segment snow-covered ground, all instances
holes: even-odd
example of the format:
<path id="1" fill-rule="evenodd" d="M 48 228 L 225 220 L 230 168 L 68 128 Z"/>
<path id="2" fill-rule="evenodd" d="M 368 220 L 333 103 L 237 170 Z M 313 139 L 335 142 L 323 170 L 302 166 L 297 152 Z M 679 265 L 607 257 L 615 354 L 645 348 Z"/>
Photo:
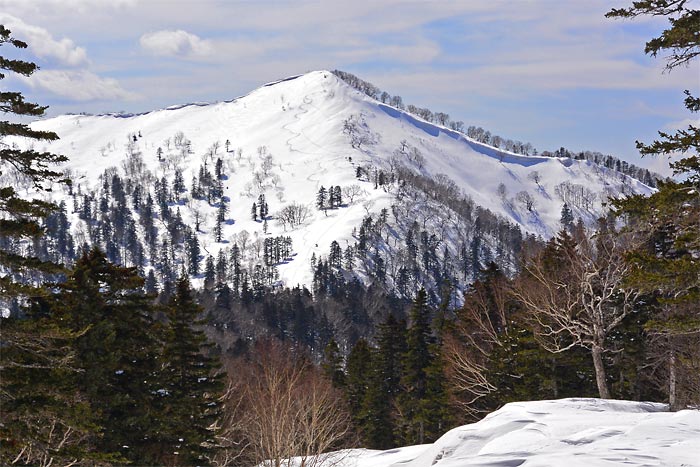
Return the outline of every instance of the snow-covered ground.
<path id="1" fill-rule="evenodd" d="M 665 404 L 609 400 L 572 398 L 559 400 L 511 403 L 476 423 L 456 428 L 448 432 L 433 444 L 400 448 L 387 451 L 353 450 L 345 453 L 341 465 L 345 467 L 463 467 L 469 466 L 496 467 L 565 467 L 650 466 L 679 467 L 700 466 L 700 410 L 687 410 L 671 413 Z"/>
<path id="2" fill-rule="evenodd" d="M 288 286 L 311 283 L 310 257 L 325 254 L 334 239 L 344 248 L 355 241 L 351 233 L 368 213 L 376 214 L 394 201 L 391 194 L 376 188 L 371 181 L 356 179 L 357 166 L 388 169 L 398 163 L 431 178 L 444 174 L 478 205 L 500 214 L 526 231 L 548 238 L 560 229 L 561 182 L 569 182 L 573 197 L 593 195 L 590 206 L 571 206 L 576 214 L 592 225 L 609 193 L 651 193 L 651 189 L 634 179 L 585 161 L 511 154 L 477 142 L 456 131 L 434 125 L 361 94 L 327 71 L 317 71 L 265 85 L 247 95 L 227 102 L 178 106 L 138 115 L 66 115 L 33 123 L 35 129 L 56 131 L 61 139 L 55 142 L 9 141 L 67 155 L 76 190 L 99 186 L 101 173 L 112 166 L 120 174 L 128 153 L 140 153 L 150 177 L 141 182 L 149 185 L 165 176 L 170 184 L 176 170 L 182 171 L 187 188 L 203 163 L 212 169 L 217 158 L 223 158 L 225 175 L 224 194 L 230 201 L 222 242 L 215 242 L 212 235 L 217 209 L 202 201 L 183 199 L 177 207 L 186 223 L 192 226 L 195 215 L 203 221 L 200 240 L 204 253 L 216 256 L 219 250 L 233 243 L 243 231 L 252 240 L 272 235 L 291 235 L 296 256 L 278 267 L 281 278 Z M 320 187 L 359 185 L 359 194 L 354 200 L 326 213 L 314 209 L 316 194 Z M 276 212 L 293 202 L 309 206 L 312 216 L 301 226 L 286 230 L 275 221 Z M 264 193 L 272 216 L 265 234 L 262 223 L 251 220 L 251 205 Z M 81 245 L 81 222 L 75 214 L 70 218 L 77 243 Z M 351 145 L 346 122 L 354 123 L 361 145 Z M 533 198 L 533 209 L 526 209 L 517 196 L 525 191 Z M 57 191 L 52 196 L 72 206 L 71 199 Z M 187 152 L 178 142 L 178 135 L 191 143 Z"/>

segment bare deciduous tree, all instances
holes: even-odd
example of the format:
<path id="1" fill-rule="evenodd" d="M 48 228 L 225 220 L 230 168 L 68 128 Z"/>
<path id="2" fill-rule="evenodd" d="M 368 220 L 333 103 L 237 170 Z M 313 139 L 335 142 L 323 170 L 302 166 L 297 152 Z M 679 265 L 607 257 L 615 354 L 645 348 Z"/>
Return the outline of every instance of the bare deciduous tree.
<path id="1" fill-rule="evenodd" d="M 540 186 L 541 176 L 539 172 L 538 171 L 534 171 L 530 173 L 529 173 L 527 178 L 535 182 L 538 187 Z"/>
<path id="2" fill-rule="evenodd" d="M 489 285 L 480 280 L 475 282 L 470 290 L 466 295 L 463 307 L 456 312 L 457 316 L 451 331 L 445 336 L 443 350 L 447 363 L 447 372 L 455 390 L 464 396 L 460 403 L 467 414 L 476 415 L 483 409 L 477 406 L 476 401 L 499 389 L 488 380 L 487 371 L 493 350 L 504 345 L 503 336 L 508 333 L 510 320 L 508 308 L 512 299 L 507 278 L 502 273 L 493 276 Z"/>
<path id="3" fill-rule="evenodd" d="M 243 447 L 241 458 L 251 465 L 316 467 L 337 465 L 342 462 L 344 456 L 330 452 L 342 448 L 349 438 L 350 418 L 342 402 L 342 396 L 303 355 L 296 355 L 279 342 L 266 342 L 257 344 L 251 362 L 240 362 L 236 371 L 232 372 L 235 388 L 231 393 L 236 432 L 240 438 L 238 447 Z"/>
<path id="4" fill-rule="evenodd" d="M 291 203 L 280 210 L 276 216 L 278 221 L 283 227 L 286 232 L 287 226 L 293 228 L 302 225 L 307 220 L 311 213 L 310 208 L 306 205 L 295 203 Z"/>
<path id="5" fill-rule="evenodd" d="M 525 191 L 520 191 L 516 196 L 517 200 L 530 212 L 534 210 L 535 201 L 533 197 L 529 192 Z"/>
<path id="6" fill-rule="evenodd" d="M 348 186 L 343 187 L 342 190 L 343 197 L 347 200 L 350 205 L 354 204 L 355 199 L 367 193 L 359 184 L 353 184 Z"/>
<path id="7" fill-rule="evenodd" d="M 632 311 L 639 293 L 635 289 L 623 287 L 630 266 L 622 259 L 629 238 L 614 232 L 598 234 L 594 241 L 584 237 L 577 246 L 564 231 L 544 252 L 526 262 L 523 276 L 513 293 L 529 312 L 535 326 L 535 333 L 547 351 L 561 352 L 576 346 L 581 346 L 590 350 L 594 365 L 600 398 L 610 398 L 610 393 L 607 384 L 603 356 L 606 351 L 606 339 Z"/>

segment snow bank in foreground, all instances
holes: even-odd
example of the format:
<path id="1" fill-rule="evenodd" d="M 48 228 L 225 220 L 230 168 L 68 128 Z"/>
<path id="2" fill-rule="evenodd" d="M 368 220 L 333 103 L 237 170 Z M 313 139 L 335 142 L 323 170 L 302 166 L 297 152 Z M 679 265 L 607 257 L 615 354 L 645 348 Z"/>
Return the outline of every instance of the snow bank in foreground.
<path id="1" fill-rule="evenodd" d="M 510 403 L 477 423 L 456 428 L 448 432 L 433 444 L 401 448 L 385 451 L 354 450 L 347 453 L 342 467 L 430 467 L 452 467 L 475 466 L 508 467 L 563 466 L 572 467 L 609 466 L 700 466 L 700 410 L 688 410 L 670 413 L 665 404 L 594 399 L 561 399 L 563 400 Z"/>

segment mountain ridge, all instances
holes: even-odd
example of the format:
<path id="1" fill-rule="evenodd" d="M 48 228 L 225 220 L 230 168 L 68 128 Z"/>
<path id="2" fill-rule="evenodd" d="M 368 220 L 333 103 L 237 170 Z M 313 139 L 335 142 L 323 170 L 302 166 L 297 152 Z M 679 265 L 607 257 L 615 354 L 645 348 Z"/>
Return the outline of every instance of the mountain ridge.
<path id="1" fill-rule="evenodd" d="M 202 248 L 201 262 L 234 245 L 255 249 L 246 260 L 251 274 L 262 258 L 265 238 L 290 237 L 294 251 L 274 263 L 280 277 L 266 280 L 269 284 L 314 285 L 316 261 L 327 257 L 329 245 L 336 241 L 344 251 L 358 244 L 364 220 L 372 216 L 383 223 L 373 234 L 373 250 L 358 258 L 363 270 L 337 268 L 347 280 L 354 275 L 367 282 L 378 267 L 390 289 L 395 287 L 403 266 L 394 256 L 404 255 L 406 234 L 412 225 L 416 237 L 427 236 L 421 247 L 426 271 L 447 259 L 471 255 L 471 272 L 462 274 L 462 288 L 479 267 L 496 258 L 505 270 L 514 270 L 518 246 L 491 234 L 474 247 L 479 214 L 488 210 L 505 224 L 511 223 L 527 234 L 549 238 L 560 229 L 561 208 L 566 201 L 574 214 L 590 226 L 602 212 L 606 194 L 651 193 L 653 189 L 630 177 L 587 161 L 516 154 L 481 143 L 463 134 L 368 97 L 327 71 L 317 71 L 270 82 L 237 99 L 209 104 L 186 104 L 135 115 L 65 115 L 33 123 L 34 128 L 56 131 L 62 139 L 39 148 L 69 155 L 66 168 L 74 181 L 73 194 L 51 195 L 74 208 L 67 214 L 76 247 L 85 243 L 105 243 L 109 234 L 94 229 L 102 221 L 81 219 L 81 210 L 98 211 L 100 196 L 110 206 L 110 176 L 122 176 L 130 198 L 138 185 L 155 199 L 157 184 L 170 185 L 179 172 L 187 188 L 176 193 L 168 189 L 160 212 L 152 215 L 159 233 L 168 229 L 165 217 L 178 215 L 184 225 L 193 226 Z M 222 172 L 210 184 L 221 184 L 220 201 L 198 199 L 190 189 L 221 160 Z M 343 189 L 343 201 L 335 207 L 316 209 L 320 187 Z M 306 219 L 297 225 L 281 223 L 281 211 L 290 206 L 304 206 Z M 188 266 L 184 247 L 170 245 L 173 265 Z M 251 205 L 265 200 L 266 217 L 252 220 Z M 132 216 L 140 221 L 137 236 L 145 243 L 142 212 L 133 207 Z M 155 253 L 142 264 L 144 272 L 154 267 Z M 229 208 L 221 222 L 216 221 L 221 203 Z M 458 199 L 464 200 L 464 208 L 444 207 Z M 417 270 L 413 284 L 423 283 L 425 274 Z M 128 264 L 135 261 L 125 251 L 119 259 Z M 221 224 L 221 242 L 213 238 L 217 224 Z M 421 189 L 405 186 L 408 178 L 421 185 Z M 437 290 L 439 278 L 428 284 Z M 401 216 L 418 223 L 409 225 Z M 450 269 L 467 270 L 455 264 Z M 446 271 L 440 277 L 457 273 Z"/>

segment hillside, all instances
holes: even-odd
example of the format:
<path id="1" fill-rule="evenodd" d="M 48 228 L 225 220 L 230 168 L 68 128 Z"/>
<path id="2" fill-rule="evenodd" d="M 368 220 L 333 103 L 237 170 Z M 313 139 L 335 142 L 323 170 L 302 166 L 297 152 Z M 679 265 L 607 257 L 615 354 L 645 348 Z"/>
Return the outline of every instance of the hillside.
<path id="1" fill-rule="evenodd" d="M 563 399 L 559 400 L 510 403 L 478 422 L 453 429 L 432 444 L 381 451 L 357 450 L 339 454 L 345 457 L 340 465 L 362 467 L 430 467 L 496 466 L 503 467 L 565 466 L 574 467 L 630 465 L 634 466 L 662 465 L 667 467 L 700 466 L 700 411 L 690 409 L 670 414 L 664 404 L 593 399 Z"/>
<path id="2" fill-rule="evenodd" d="M 63 230 L 49 229 L 55 245 L 42 246 L 52 258 L 69 262 L 80 245 L 99 243 L 113 261 L 155 271 L 154 278 L 162 287 L 184 266 L 197 281 L 218 266 L 219 278 L 234 282 L 236 294 L 246 277 L 252 287 L 301 284 L 314 289 L 332 288 L 328 278 L 333 273 L 348 281 L 354 276 L 366 283 L 377 279 L 391 291 L 409 297 L 416 285 L 426 286 L 436 298 L 442 283 L 449 278 L 457 294 L 483 264 L 493 260 L 506 270 L 513 270 L 524 234 L 549 238 L 561 228 L 561 210 L 566 201 L 575 217 L 592 226 L 608 196 L 623 193 L 651 193 L 651 189 L 635 179 L 584 160 L 516 155 L 475 141 L 458 132 L 425 121 L 359 93 L 329 72 L 317 71 L 264 85 L 247 95 L 223 103 L 182 105 L 138 115 L 66 115 L 33 123 L 34 128 L 58 132 L 60 140 L 34 147 L 69 156 L 67 168 L 74 182 L 71 192 L 57 191 L 50 196 L 66 201 L 65 219 L 56 222 Z M 319 210 L 319 190 L 326 189 Z M 143 213 L 150 194 L 152 205 Z M 230 269 L 239 261 L 238 274 Z"/>

